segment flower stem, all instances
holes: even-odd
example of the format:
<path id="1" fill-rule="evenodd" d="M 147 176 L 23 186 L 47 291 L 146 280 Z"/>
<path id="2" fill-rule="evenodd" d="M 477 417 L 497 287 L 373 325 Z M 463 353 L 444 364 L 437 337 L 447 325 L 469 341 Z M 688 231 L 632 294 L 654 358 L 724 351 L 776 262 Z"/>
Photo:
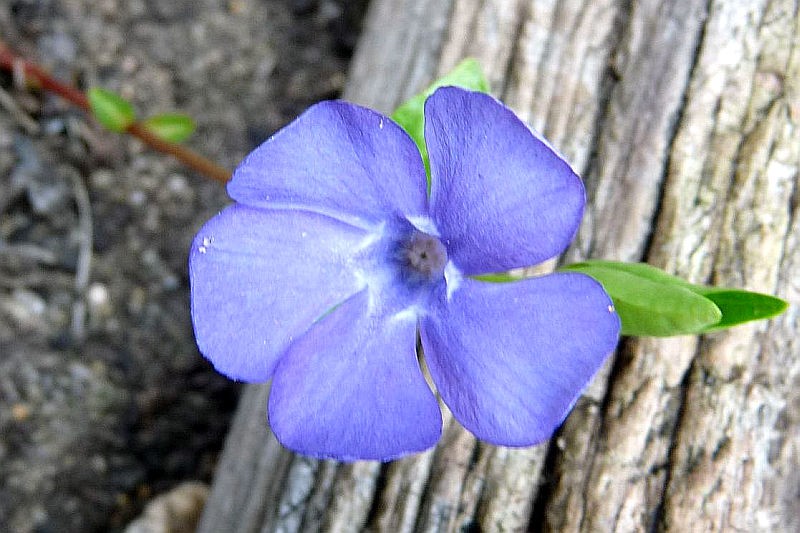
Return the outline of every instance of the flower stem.
<path id="1" fill-rule="evenodd" d="M 91 111 L 87 97 L 83 92 L 72 86 L 59 81 L 37 65 L 17 55 L 6 45 L 0 40 L 0 68 L 10 71 L 16 76 L 21 76 L 23 81 L 32 83 L 61 97 L 76 106 L 90 113 Z M 224 184 L 230 179 L 231 175 L 230 171 L 198 153 L 178 144 L 166 141 L 158 137 L 145 128 L 141 122 L 136 122 L 127 128 L 126 132 L 136 137 L 152 149 L 173 156 L 186 166 L 199 173 Z"/>

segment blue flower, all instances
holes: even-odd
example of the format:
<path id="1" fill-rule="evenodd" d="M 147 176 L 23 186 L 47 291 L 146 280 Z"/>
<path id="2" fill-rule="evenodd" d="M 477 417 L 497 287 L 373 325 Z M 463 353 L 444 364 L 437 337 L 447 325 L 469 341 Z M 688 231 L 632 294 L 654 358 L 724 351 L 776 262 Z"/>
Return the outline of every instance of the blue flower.
<path id="1" fill-rule="evenodd" d="M 318 103 L 251 153 L 236 170 L 226 190 L 235 202 L 204 225 L 195 238 L 190 255 L 192 314 L 198 347 L 222 374 L 241 381 L 272 381 L 268 410 L 270 427 L 284 446 L 307 455 L 345 460 L 374 459 L 386 460 L 432 447 L 441 435 L 441 412 L 436 398 L 427 384 L 416 355 L 417 333 L 435 389 L 458 421 L 480 439 L 500 445 L 528 446 L 549 438 L 618 340 L 619 320 L 600 284 L 581 274 L 559 273 L 508 283 L 488 283 L 474 276 L 537 264 L 564 251 L 576 232 L 584 209 L 584 187 L 568 165 L 507 108 L 488 95 L 447 86 L 436 91 L 425 103 L 425 137 L 430 159 L 431 189 L 427 195 L 425 170 L 416 144 L 395 122 L 373 111 L 340 100 Z"/>

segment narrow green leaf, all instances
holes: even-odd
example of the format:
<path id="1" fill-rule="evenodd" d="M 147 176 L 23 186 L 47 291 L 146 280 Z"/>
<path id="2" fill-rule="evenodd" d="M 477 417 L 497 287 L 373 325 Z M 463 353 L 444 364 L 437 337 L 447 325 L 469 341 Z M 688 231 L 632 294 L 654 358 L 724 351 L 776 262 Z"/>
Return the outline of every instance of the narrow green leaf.
<path id="1" fill-rule="evenodd" d="M 194 131 L 196 127 L 194 120 L 189 116 L 185 114 L 175 113 L 164 113 L 150 117 L 143 122 L 145 128 L 160 138 L 168 142 L 179 143 L 187 139 Z"/>
<path id="2" fill-rule="evenodd" d="M 683 291 L 689 291 L 714 304 L 721 314 L 718 320 L 683 333 L 704 333 L 724 329 L 750 321 L 772 318 L 784 312 L 788 305 L 785 301 L 770 295 L 736 289 L 696 285 L 644 263 L 627 263 L 598 260 L 591 261 L 565 266 L 563 269 L 582 272 L 595 278 L 606 286 L 604 279 L 608 277 L 610 272 L 624 273 L 634 278 L 647 280 L 659 286 L 661 292 L 674 292 L 679 295 Z M 631 322 L 635 317 L 627 318 L 623 315 L 612 291 L 606 288 L 615 302 L 623 322 L 623 331 L 626 331 L 626 321 Z M 645 295 L 640 298 L 632 294 L 639 307 L 646 311 L 646 304 L 651 295 Z M 625 333 L 631 335 L 646 335 L 645 333 Z M 680 306 L 672 311 L 682 310 Z M 674 335 L 681 333 L 668 333 Z"/>
<path id="3" fill-rule="evenodd" d="M 674 284 L 681 285 L 688 288 L 695 286 L 680 277 L 668 273 L 651 265 L 644 263 L 632 263 L 593 259 L 565 266 L 561 268 L 573 270 L 588 268 L 603 268 L 622 271 L 636 276 L 645 278 L 657 283 Z"/>
<path id="4" fill-rule="evenodd" d="M 472 278 L 480 281 L 495 283 L 501 283 L 517 281 L 523 278 L 505 273 L 494 273 L 492 274 L 487 274 L 471 276 Z"/>
<path id="5" fill-rule="evenodd" d="M 710 300 L 690 289 L 685 281 L 649 266 L 629 268 L 632 264 L 597 261 L 591 261 L 564 266 L 562 270 L 581 272 L 599 281 L 611 297 L 621 320 L 623 335 L 664 337 L 669 336 L 700 333 L 706 328 L 719 322 L 722 316 L 720 309 Z"/>
<path id="6" fill-rule="evenodd" d="M 135 113 L 132 104 L 114 92 L 100 88 L 94 87 L 88 90 L 87 96 L 92 113 L 97 120 L 105 127 L 116 132 L 123 132 L 131 125 L 135 122 Z"/>
<path id="7" fill-rule="evenodd" d="M 456 86 L 475 91 L 489 93 L 489 85 L 484 75 L 479 62 L 473 58 L 467 58 L 457 65 L 452 71 L 436 81 L 423 91 L 398 107 L 391 116 L 412 138 L 420 151 L 428 176 L 428 182 L 430 186 L 430 174 L 428 154 L 424 139 L 424 102 L 437 88 L 445 86 Z"/>
<path id="8" fill-rule="evenodd" d="M 729 328 L 746 322 L 771 318 L 781 314 L 787 309 L 788 303 L 781 299 L 770 295 L 735 289 L 696 286 L 697 292 L 714 302 L 722 312 L 722 318 L 719 322 L 704 329 L 703 332 L 711 332 Z"/>

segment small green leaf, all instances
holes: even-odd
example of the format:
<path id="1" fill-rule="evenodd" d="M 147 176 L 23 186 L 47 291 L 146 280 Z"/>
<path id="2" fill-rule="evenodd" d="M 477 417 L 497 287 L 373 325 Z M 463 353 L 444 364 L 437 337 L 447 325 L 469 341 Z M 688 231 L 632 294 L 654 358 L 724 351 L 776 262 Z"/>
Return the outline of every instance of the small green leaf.
<path id="1" fill-rule="evenodd" d="M 750 321 L 772 318 L 782 313 L 789 305 L 783 300 L 769 295 L 736 289 L 696 285 L 644 263 L 626 263 L 597 260 L 593 260 L 562 267 L 566 270 L 582 272 L 600 281 L 614 301 L 622 321 L 624 334 L 664 336 L 653 332 L 644 333 L 638 329 L 641 317 L 639 312 L 646 312 L 652 297 L 661 294 L 663 298 L 678 300 L 688 291 L 713 304 L 721 314 L 719 319 L 704 325 L 697 324 L 682 333 L 674 332 L 665 335 L 676 335 L 686 333 L 698 334 L 724 329 Z M 632 280 L 646 280 L 660 287 L 654 292 L 645 292 L 639 297 L 633 290 L 623 288 L 624 296 L 629 302 L 618 302 L 614 292 L 619 290 L 617 283 L 623 275 Z M 684 303 L 676 302 L 670 303 L 665 299 L 658 307 L 662 308 L 677 305 L 674 309 L 666 309 L 669 315 L 679 312 L 686 312 L 687 318 L 699 311 L 700 307 L 683 307 L 689 300 Z M 629 316 L 622 314 L 631 312 L 629 308 L 632 301 L 637 309 Z M 610 284 L 608 278 L 615 278 Z"/>
<path id="2" fill-rule="evenodd" d="M 697 292 L 714 302 L 722 312 L 722 318 L 719 322 L 704 329 L 703 332 L 710 332 L 720 330 L 751 321 L 771 318 L 784 312 L 788 306 L 787 302 L 779 298 L 770 295 L 735 289 L 695 286 Z"/>
<path id="3" fill-rule="evenodd" d="M 722 316 L 720 309 L 710 300 L 690 289 L 687 282 L 647 265 L 609 262 L 605 261 L 590 261 L 564 266 L 562 270 L 581 272 L 599 281 L 611 297 L 622 324 L 622 335 L 655 336 L 660 337 L 698 333 L 719 322 Z"/>
<path id="4" fill-rule="evenodd" d="M 95 117 L 102 125 L 110 130 L 117 132 L 123 132 L 131 125 L 135 122 L 135 113 L 132 104 L 114 92 L 104 89 L 95 87 L 88 90 L 87 96 L 92 113 Z"/>
<path id="5" fill-rule="evenodd" d="M 194 120 L 189 116 L 185 114 L 175 113 L 165 113 L 150 117 L 143 122 L 145 128 L 163 140 L 174 143 L 179 143 L 187 139 L 194 131 L 196 127 Z"/>
<path id="6" fill-rule="evenodd" d="M 506 273 L 495 273 L 491 274 L 487 274 L 471 276 L 473 277 L 471 278 L 481 281 L 493 283 L 503 283 L 517 281 L 525 278 L 523 278 Z"/>
<path id="7" fill-rule="evenodd" d="M 390 117 L 396 122 L 412 137 L 421 153 L 428 177 L 428 182 L 430 187 L 430 173 L 428 156 L 424 138 L 424 102 L 437 88 L 445 86 L 456 86 L 475 91 L 489 93 L 489 85 L 484 75 L 479 62 L 473 58 L 467 58 L 460 63 L 449 73 L 437 80 L 422 92 L 416 95 L 396 109 Z"/>

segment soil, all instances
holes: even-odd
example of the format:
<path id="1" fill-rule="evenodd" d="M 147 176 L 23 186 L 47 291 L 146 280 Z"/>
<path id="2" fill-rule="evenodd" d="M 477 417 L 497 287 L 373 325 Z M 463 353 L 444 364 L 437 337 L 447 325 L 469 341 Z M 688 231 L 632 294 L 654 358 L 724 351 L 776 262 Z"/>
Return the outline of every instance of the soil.
<path id="1" fill-rule="evenodd" d="M 149 151 L 132 138 L 110 133 L 56 97 L 23 87 L 6 72 L 0 74 L 0 485 L 0 532 L 83 532 L 120 530 L 154 497 L 185 481 L 209 481 L 238 396 L 238 386 L 216 373 L 195 349 L 189 313 L 186 259 L 190 241 L 200 225 L 229 201 L 222 186 L 187 170 L 168 157 Z M 248 151 L 315 101 L 336 97 L 342 87 L 367 0 L 12 0 L 0 3 L 0 35 L 5 42 L 62 79 L 82 87 L 103 86 L 131 99 L 141 117 L 164 111 L 182 111 L 194 116 L 199 128 L 187 144 L 231 169 Z"/>

